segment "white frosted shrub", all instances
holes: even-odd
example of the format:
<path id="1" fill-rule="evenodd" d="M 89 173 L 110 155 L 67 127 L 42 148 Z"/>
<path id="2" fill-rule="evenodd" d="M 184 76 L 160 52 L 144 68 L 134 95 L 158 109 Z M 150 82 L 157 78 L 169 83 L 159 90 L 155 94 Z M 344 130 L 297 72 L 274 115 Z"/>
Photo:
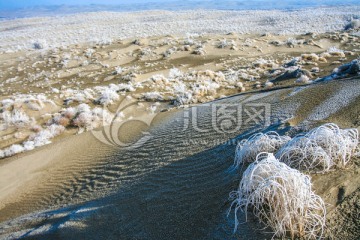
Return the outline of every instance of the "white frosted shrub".
<path id="1" fill-rule="evenodd" d="M 261 152 L 267 152 L 274 153 L 281 147 L 291 139 L 290 137 L 286 136 L 280 136 L 277 132 L 271 131 L 266 133 L 258 133 L 253 135 L 249 138 L 243 140 L 239 142 L 236 148 L 235 153 L 234 167 L 238 167 L 246 162 L 253 162 L 256 160 L 256 156 Z"/>
<path id="2" fill-rule="evenodd" d="M 302 75 L 294 82 L 299 83 L 307 83 L 311 82 L 308 76 L 304 75 Z"/>
<path id="3" fill-rule="evenodd" d="M 98 108 L 94 108 L 92 111 L 87 104 L 82 106 L 79 105 L 77 111 L 76 117 L 73 119 L 72 124 L 80 128 L 80 132 L 84 131 L 85 130 L 91 130 L 95 128 L 110 124 L 113 119 L 113 115 L 111 113 L 104 109 Z"/>
<path id="4" fill-rule="evenodd" d="M 18 144 L 15 144 L 13 145 L 8 148 L 4 150 L 4 155 L 7 157 L 13 156 L 14 155 L 25 151 L 24 147 Z"/>
<path id="5" fill-rule="evenodd" d="M 67 89 L 63 91 L 62 92 L 61 97 L 66 98 L 66 100 L 68 104 L 73 102 L 74 101 L 79 103 L 83 103 L 88 102 L 93 99 L 95 94 L 94 90 L 90 89 L 79 90 Z M 95 89 L 99 91 L 100 93 L 103 88 L 101 86 L 99 90 L 96 86 Z"/>
<path id="6" fill-rule="evenodd" d="M 172 68 L 171 70 L 170 68 L 169 77 L 170 79 L 174 79 L 182 76 L 183 74 L 180 70 L 176 68 Z"/>
<path id="7" fill-rule="evenodd" d="M 65 131 L 65 127 L 64 127 L 60 125 L 53 124 L 44 129 L 37 133 L 30 136 L 28 140 L 29 141 L 24 142 L 24 148 L 27 150 L 31 150 L 35 148 L 36 147 L 38 147 L 49 144 L 51 143 L 51 139 L 59 135 Z"/>
<path id="8" fill-rule="evenodd" d="M 122 83 L 116 86 L 120 87 L 119 88 L 119 91 L 123 91 L 132 92 L 136 90 L 132 84 L 131 83 L 127 84 Z"/>
<path id="9" fill-rule="evenodd" d="M 90 106 L 84 103 L 79 105 L 78 105 L 76 110 L 78 111 L 76 112 L 89 112 L 90 110 Z"/>
<path id="10" fill-rule="evenodd" d="M 194 103 L 194 101 L 193 96 L 191 92 L 186 92 L 182 93 L 177 94 L 173 103 L 176 106 L 187 105 L 193 103 Z"/>
<path id="11" fill-rule="evenodd" d="M 15 101 L 12 99 L 5 99 L 0 102 L 2 107 L 2 109 L 6 110 L 10 110 L 10 109 L 14 104 Z"/>
<path id="12" fill-rule="evenodd" d="M 1 119 L 5 122 L 3 123 L 8 126 L 23 127 L 31 123 L 31 119 L 26 114 L 26 113 L 20 110 L 14 109 L 12 112 L 6 111 L 2 113 L 1 112 L 0 119 Z"/>
<path id="13" fill-rule="evenodd" d="M 60 125 L 53 124 L 47 127 L 49 128 L 47 128 L 49 131 L 52 137 L 58 136 L 59 135 L 65 131 L 65 127 Z"/>
<path id="14" fill-rule="evenodd" d="M 327 50 L 327 54 L 328 52 L 331 56 L 340 57 L 345 57 L 345 55 L 344 51 L 335 47 L 331 47 Z"/>
<path id="15" fill-rule="evenodd" d="M 229 44 L 226 39 L 222 39 L 224 40 L 220 40 L 216 45 L 217 48 L 226 48 Z"/>
<path id="16" fill-rule="evenodd" d="M 148 92 L 143 94 L 143 98 L 147 101 L 160 101 L 164 100 L 164 98 L 162 94 L 158 92 Z"/>
<path id="17" fill-rule="evenodd" d="M 89 48 L 84 51 L 84 55 L 87 57 L 91 57 L 93 54 L 94 52 L 95 54 L 95 50 L 90 48 Z"/>
<path id="18" fill-rule="evenodd" d="M 106 88 L 102 90 L 99 97 L 96 101 L 98 103 L 104 106 L 106 106 L 110 104 L 115 103 L 113 102 L 119 100 L 119 96 L 116 91 L 110 88 Z"/>
<path id="19" fill-rule="evenodd" d="M 314 140 L 305 138 L 301 136 L 294 138 L 279 151 L 276 155 L 281 161 L 294 168 L 300 170 L 314 172 L 325 172 L 329 170 L 335 164 L 331 158 Z"/>
<path id="20" fill-rule="evenodd" d="M 30 151 L 34 149 L 35 149 L 35 145 L 34 141 L 29 141 L 31 140 L 24 142 L 23 144 L 25 151 Z"/>
<path id="21" fill-rule="evenodd" d="M 67 108 L 62 112 L 62 113 L 65 117 L 69 119 L 73 119 L 75 116 L 77 112 L 77 110 L 75 108 L 71 107 Z"/>
<path id="22" fill-rule="evenodd" d="M 300 135 L 294 138 L 281 148 L 276 154 L 277 158 L 281 161 L 294 168 L 301 170 L 312 172 L 326 172 L 334 166 L 340 167 L 344 167 L 358 151 L 359 138 L 357 129 L 340 129 L 336 124 L 328 123 L 314 129 L 304 135 Z"/>
<path id="23" fill-rule="evenodd" d="M 94 108 L 92 111 L 92 112 L 95 117 L 96 122 L 98 122 L 97 126 L 95 127 L 105 126 L 110 125 L 114 117 L 110 112 L 104 109 L 100 108 Z"/>
<path id="24" fill-rule="evenodd" d="M 292 239 L 297 238 L 318 239 L 322 236 L 325 225 L 325 218 L 326 212 L 325 205 L 322 199 L 312 191 L 310 177 L 294 169 L 279 161 L 270 153 L 261 153 L 256 157 L 256 161 L 249 165 L 249 166 L 243 174 L 238 190 L 231 193 L 230 196 L 233 200 L 230 210 L 235 206 L 235 231 L 238 225 L 237 213 L 240 209 L 245 212 L 246 216 L 250 210 L 258 219 L 262 223 L 274 231 L 274 236 L 284 238 L 290 235 Z"/>
<path id="25" fill-rule="evenodd" d="M 123 69 L 119 66 L 115 67 L 115 69 L 114 74 L 117 75 L 121 74 L 123 71 Z"/>
<path id="26" fill-rule="evenodd" d="M 73 120 L 73 124 L 78 127 L 87 129 L 91 129 L 92 128 L 92 124 L 94 120 L 93 121 L 93 116 L 91 112 L 80 112 L 77 117 Z"/>

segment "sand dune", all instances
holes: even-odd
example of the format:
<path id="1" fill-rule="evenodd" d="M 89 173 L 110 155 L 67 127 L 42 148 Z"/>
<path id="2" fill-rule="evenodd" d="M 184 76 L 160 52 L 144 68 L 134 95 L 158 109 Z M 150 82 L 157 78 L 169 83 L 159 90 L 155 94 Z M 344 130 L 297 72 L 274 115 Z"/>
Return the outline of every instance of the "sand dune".
<path id="1" fill-rule="evenodd" d="M 6 205 L 1 209 L 3 221 L 29 212 L 72 203 L 86 202 L 59 211 L 36 214 L 8 222 L 3 222 L 2 236 L 36 236 L 40 234 L 74 238 L 79 237 L 96 238 L 100 235 L 115 239 L 118 234 L 128 237 L 139 231 L 147 238 L 166 236 L 177 238 L 189 236 L 187 231 L 176 231 L 176 229 L 186 229 L 190 223 L 197 225 L 202 222 L 201 228 L 190 233 L 201 237 L 216 229 L 219 239 L 229 235 L 233 229 L 226 227 L 226 221 L 219 226 L 228 207 L 227 195 L 218 190 L 223 188 L 226 192 L 233 187 L 238 175 L 228 175 L 227 170 L 232 164 L 234 145 L 218 145 L 217 140 L 225 141 L 232 138 L 243 138 L 263 127 L 258 125 L 243 125 L 242 134 L 220 135 L 212 129 L 207 133 L 182 132 L 183 124 L 180 120 L 183 112 L 171 113 L 154 125 L 151 131 L 154 137 L 140 149 L 135 151 L 123 151 L 109 147 L 96 141 L 91 134 L 84 134 L 64 140 L 51 146 L 2 165 L 2 171 L 8 172 L 13 170 L 20 171 L 27 169 L 26 165 L 15 165 L 15 162 L 31 162 L 36 173 L 30 174 L 32 180 L 28 180 L 26 173 L 23 178 L 17 178 L 18 185 L 26 188 L 19 187 L 13 196 L 20 196 L 11 204 Z M 358 99 L 360 92 L 358 79 L 349 79 L 317 84 L 305 87 L 299 91 L 296 87 L 281 89 L 270 92 L 243 94 L 213 103 L 270 103 L 272 107 L 271 129 L 281 132 L 293 131 L 286 123 L 291 116 L 298 116 L 298 121 L 303 122 L 324 102 L 331 105 L 336 103 L 336 97 L 328 99 L 328 95 L 335 96 L 344 92 L 356 94 Z M 348 169 L 323 175 L 314 175 L 314 190 L 329 203 L 328 210 L 332 213 L 346 204 L 348 197 L 358 190 L 359 181 L 353 172 L 356 165 L 351 165 Z M 356 112 L 359 107 L 355 98 L 344 105 L 333 109 L 330 120 L 342 116 L 342 109 L 350 107 Z M 199 126 L 208 128 L 211 121 L 211 108 L 204 106 Z M 350 116 L 337 123 L 344 127 L 357 125 Z M 336 228 L 338 223 L 349 227 L 353 222 L 336 220 L 336 215 L 329 214 Z M 253 234 L 251 229 L 256 228 L 251 222 L 241 227 L 242 233 Z M 181 217 L 189 207 L 195 214 L 186 221 Z M 338 192 L 340 188 L 346 188 L 342 201 L 338 203 Z M 113 232 L 100 222 L 106 220 L 107 226 L 118 225 L 117 230 Z M 194 143 L 205 140 L 215 145 L 209 148 L 209 144 L 199 145 Z M 50 164 L 46 165 L 43 161 L 36 162 L 36 159 L 48 159 Z M 47 221 L 55 221 L 56 228 L 49 226 Z M 2 192 L 2 199 L 10 199 L 8 194 Z M 116 221 L 130 221 L 126 226 Z M 324 185 L 328 178 L 332 180 L 330 185 Z M 265 237 L 256 231 L 259 240 Z M 216 207 L 213 202 L 224 202 Z M 206 224 L 201 219 L 206 219 L 212 216 Z M 320 91 L 321 95 L 316 96 L 312 93 Z M 330 118 L 325 116 L 321 121 L 326 121 Z M 86 153 L 80 145 L 86 145 Z M 192 144 L 183 140 L 192 139 Z M 48 152 L 52 152 L 52 157 L 48 158 Z M 141 226 L 147 226 L 146 230 L 141 230 Z M 8 178 L 9 184 L 14 180 Z M 181 199 L 181 204 L 176 203 Z M 173 134 L 169 134 L 170 128 Z"/>
<path id="2" fill-rule="evenodd" d="M 281 135 L 293 136 L 325 123 L 333 122 L 344 128 L 359 128 L 360 98 L 360 48 L 358 28 L 350 20 L 359 13 L 359 6 L 313 8 L 290 11 L 162 11 L 81 13 L 63 16 L 7 20 L 1 21 L 0 38 L 0 239 L 26 238 L 107 239 L 185 239 L 265 239 L 272 237 L 271 230 L 259 231 L 263 226 L 251 218 L 234 234 L 234 218 L 226 215 L 230 202 L 227 195 L 237 187 L 242 173 L 231 171 L 237 142 L 259 132 L 276 131 Z M 314 192 L 325 201 L 328 213 L 325 237 L 336 237 L 337 233 L 345 239 L 355 239 L 360 236 L 358 218 L 359 208 L 351 203 L 358 200 L 360 183 L 359 174 L 359 159 L 355 156 L 346 167 L 322 174 L 311 174 Z M 222 119 L 228 108 L 238 118 Z M 238 220 L 245 222 L 245 214 L 241 213 Z"/>

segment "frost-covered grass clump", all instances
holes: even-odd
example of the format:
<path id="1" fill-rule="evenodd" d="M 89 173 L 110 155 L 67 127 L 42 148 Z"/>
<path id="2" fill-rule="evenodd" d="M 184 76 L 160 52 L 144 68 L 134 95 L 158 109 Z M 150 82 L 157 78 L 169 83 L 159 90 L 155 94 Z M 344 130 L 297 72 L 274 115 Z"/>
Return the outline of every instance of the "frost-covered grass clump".
<path id="1" fill-rule="evenodd" d="M 2 130 L 6 129 L 9 127 L 14 127 L 19 128 L 27 126 L 33 122 L 33 119 L 32 119 L 24 112 L 21 110 L 15 109 L 12 111 L 4 111 L 4 112 L 0 114 L 0 125 Z"/>
<path id="2" fill-rule="evenodd" d="M 230 210 L 235 206 L 235 231 L 238 225 L 237 212 L 240 210 L 245 211 L 246 216 L 250 210 L 259 220 L 262 223 L 273 230 L 275 236 L 284 238 L 289 236 L 293 239 L 298 238 L 316 239 L 321 238 L 325 225 L 325 218 L 326 212 L 325 205 L 322 199 L 312 191 L 310 177 L 294 169 L 279 161 L 270 153 L 261 153 L 256 157 L 256 161 L 249 165 L 249 166 L 243 174 L 238 190 L 231 193 L 230 196 L 233 200 Z"/>
<path id="3" fill-rule="evenodd" d="M 330 123 L 316 128 L 303 135 L 299 135 L 295 137 L 281 148 L 276 154 L 277 158 L 291 167 L 304 171 L 315 172 L 325 172 L 329 170 L 333 167 L 345 167 L 347 164 L 358 150 L 359 139 L 358 130 L 356 129 L 340 129 L 336 124 Z"/>
<path id="4" fill-rule="evenodd" d="M 295 82 L 298 83 L 310 83 L 311 81 L 308 76 L 304 75 L 301 75 L 298 79 L 297 78 Z"/>
<path id="5" fill-rule="evenodd" d="M 220 96 L 219 91 L 223 88 L 238 88 L 242 91 L 245 91 L 242 82 L 239 81 L 239 76 L 235 74 L 230 76 L 228 72 L 226 76 L 222 71 L 216 72 L 210 70 L 200 71 L 193 71 L 185 73 L 182 72 L 178 69 L 174 68 L 169 71 L 168 78 L 160 74 L 155 75 L 149 78 L 147 81 L 143 82 L 143 87 L 148 88 L 148 92 L 141 94 L 140 99 L 144 99 L 148 101 L 172 101 L 173 104 L 177 106 L 200 103 L 211 101 Z"/>
<path id="6" fill-rule="evenodd" d="M 327 50 L 327 54 L 328 52 L 331 56 L 338 57 L 345 57 L 345 54 L 343 50 L 339 49 L 336 47 L 331 47 Z"/>
<path id="7" fill-rule="evenodd" d="M 88 104 L 83 103 L 75 107 L 70 107 L 62 110 L 58 113 L 55 113 L 51 119 L 47 123 L 44 128 L 34 124 L 35 120 L 30 121 L 30 120 L 26 115 L 22 116 L 21 114 L 15 118 L 11 114 L 11 119 L 16 126 L 21 127 L 26 123 L 32 126 L 31 130 L 34 131 L 23 143 L 11 145 L 11 146 L 0 151 L 0 158 L 9 157 L 22 152 L 29 151 L 41 146 L 51 143 L 51 139 L 63 133 L 67 127 L 76 127 L 79 129 L 78 133 L 80 133 L 100 127 L 109 125 L 114 119 L 114 115 L 105 109 L 99 107 L 91 108 Z"/>
<path id="8" fill-rule="evenodd" d="M 113 102 L 119 100 L 120 97 L 118 93 L 116 93 L 120 90 L 119 86 L 115 85 L 116 84 L 112 84 L 108 87 L 106 87 L 98 88 L 99 95 L 95 101 L 95 102 L 104 106 L 105 106 L 115 103 Z"/>
<path id="9" fill-rule="evenodd" d="M 231 44 L 225 39 L 223 39 L 221 40 L 220 41 L 216 43 L 216 47 L 221 49 L 224 48 L 225 48 Z"/>
<path id="10" fill-rule="evenodd" d="M 10 157 L 17 154 L 24 152 L 33 150 L 34 148 L 46 145 L 51 143 L 51 139 L 59 135 L 66 130 L 63 126 L 62 126 L 54 124 L 48 126 L 47 125 L 46 129 L 39 129 L 39 132 L 32 134 L 26 141 L 21 144 L 14 144 L 9 147 L 2 150 L 0 150 L 0 159 L 6 157 Z"/>
<path id="11" fill-rule="evenodd" d="M 288 142 L 291 138 L 287 136 L 280 136 L 277 132 L 271 131 L 266 133 L 259 133 L 252 135 L 249 139 L 245 139 L 238 143 L 235 153 L 234 167 L 238 167 L 243 164 L 247 162 L 253 162 L 256 160 L 256 156 L 261 152 L 267 152 L 274 153 L 281 147 Z"/>
<path id="12" fill-rule="evenodd" d="M 142 94 L 143 98 L 147 101 L 162 101 L 164 100 L 164 96 L 161 93 L 157 92 L 145 92 L 147 93 Z"/>
<path id="13" fill-rule="evenodd" d="M 71 107 L 64 109 L 59 113 L 54 116 L 50 121 L 49 124 L 55 124 L 67 127 L 69 126 L 78 127 L 80 132 L 91 130 L 99 127 L 109 125 L 113 119 L 113 115 L 105 109 L 97 107 L 91 109 L 89 105 L 83 103 L 75 107 Z"/>
<path id="14" fill-rule="evenodd" d="M 52 124 L 45 129 L 38 132 L 30 136 L 28 140 L 23 143 L 24 150 L 27 151 L 33 150 L 36 147 L 38 147 L 49 144 L 51 143 L 51 139 L 59 135 L 65 131 L 65 127 L 64 127 L 60 125 Z"/>
<path id="15" fill-rule="evenodd" d="M 61 92 L 60 97 L 65 98 L 65 102 L 67 105 L 71 104 L 75 102 L 80 103 L 90 103 L 92 102 L 103 106 L 107 106 L 112 104 L 120 99 L 119 93 L 131 92 L 136 90 L 137 85 L 130 83 L 111 84 L 107 86 L 97 86 L 93 88 L 87 88 L 82 90 L 66 89 Z"/>
<path id="16" fill-rule="evenodd" d="M 265 152 L 274 153 L 279 160 L 285 163 L 289 166 L 296 169 L 313 173 L 320 172 L 326 172 L 335 167 L 341 168 L 346 166 L 353 156 L 359 152 L 359 135 L 357 129 L 340 129 L 336 124 L 328 123 L 314 129 L 304 134 L 300 134 L 291 139 L 289 136 L 281 136 L 277 133 L 272 131 L 267 133 L 258 133 L 253 135 L 249 138 L 243 140 L 237 145 L 235 153 L 234 167 L 237 168 L 241 165 L 248 162 L 254 162 L 257 155 L 261 152 Z"/>
<path id="17" fill-rule="evenodd" d="M 31 94 L 18 94 L 6 99 L 1 100 L 0 103 L 0 110 L 3 111 L 12 111 L 17 110 L 21 111 L 25 110 L 38 111 L 42 110 L 45 106 L 55 106 L 55 103 L 51 100 L 47 99 L 47 97 L 43 94 L 29 95 Z"/>

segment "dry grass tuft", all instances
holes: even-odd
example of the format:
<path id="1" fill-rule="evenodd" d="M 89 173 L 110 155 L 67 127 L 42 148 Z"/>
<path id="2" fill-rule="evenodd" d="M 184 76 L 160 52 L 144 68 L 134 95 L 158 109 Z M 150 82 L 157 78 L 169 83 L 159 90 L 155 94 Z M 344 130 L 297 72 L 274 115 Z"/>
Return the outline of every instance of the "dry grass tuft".
<path id="1" fill-rule="evenodd" d="M 266 226 L 272 228 L 275 236 L 284 238 L 289 235 L 292 239 L 299 238 L 317 239 L 321 237 L 324 231 L 326 210 L 325 205 L 322 199 L 312 191 L 310 177 L 294 169 L 279 161 L 270 153 L 261 153 L 256 157 L 256 161 L 249 165 L 249 166 L 243 174 L 238 190 L 231 193 L 230 196 L 233 200 L 230 210 L 235 206 L 235 231 L 238 225 L 237 214 L 240 209 L 247 214 L 248 210 L 252 210 L 253 214 Z"/>
<path id="2" fill-rule="evenodd" d="M 245 163 L 246 162 L 253 162 L 256 160 L 256 156 L 261 152 L 267 152 L 274 153 L 282 146 L 290 140 L 291 138 L 287 136 L 280 136 L 277 132 L 271 131 L 266 133 L 258 133 L 253 135 L 249 138 L 243 140 L 237 145 L 235 153 L 234 167 L 236 168 Z"/>
<path id="3" fill-rule="evenodd" d="M 314 172 L 325 172 L 329 170 L 333 167 L 345 167 L 352 157 L 358 150 L 359 139 L 358 129 L 340 129 L 336 124 L 328 123 L 314 129 L 304 135 L 299 135 L 295 137 L 281 148 L 276 154 L 276 157 L 281 161 L 285 163 L 289 166 L 303 171 Z"/>

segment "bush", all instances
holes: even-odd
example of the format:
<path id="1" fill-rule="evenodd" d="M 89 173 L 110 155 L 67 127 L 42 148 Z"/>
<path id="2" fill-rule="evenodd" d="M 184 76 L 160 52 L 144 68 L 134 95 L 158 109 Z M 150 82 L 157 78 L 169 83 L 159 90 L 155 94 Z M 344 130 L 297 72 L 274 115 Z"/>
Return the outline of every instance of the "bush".
<path id="1" fill-rule="evenodd" d="M 246 162 L 253 162 L 256 160 L 256 156 L 261 152 L 267 152 L 274 153 L 282 146 L 292 138 L 285 136 L 280 136 L 277 132 L 271 131 L 266 133 L 258 133 L 251 136 L 250 138 L 242 140 L 236 147 L 235 154 L 234 167 L 238 167 Z"/>
<path id="2" fill-rule="evenodd" d="M 311 172 L 325 172 L 334 166 L 341 167 L 345 167 L 348 162 L 350 161 L 352 156 L 358 151 L 359 137 L 357 129 L 340 129 L 336 124 L 328 123 L 314 129 L 304 135 L 299 135 L 295 137 L 281 148 L 276 154 L 276 156 L 279 160 L 296 169 Z"/>
<path id="3" fill-rule="evenodd" d="M 4 150 L 4 155 L 7 157 L 13 156 L 14 155 L 25 151 L 24 147 L 18 144 L 15 144 L 13 145 L 8 148 Z"/>
<path id="4" fill-rule="evenodd" d="M 113 103 L 118 100 L 120 96 L 117 94 L 116 89 L 106 88 L 104 88 L 100 93 L 100 95 L 96 101 L 96 103 L 98 103 L 104 106 L 106 106 Z"/>
<path id="5" fill-rule="evenodd" d="M 59 125 L 53 124 L 52 124 L 45 129 L 29 137 L 28 141 L 24 142 L 24 146 L 25 150 L 31 150 L 35 148 L 35 147 L 39 147 L 51 143 L 51 139 L 59 135 L 63 132 L 65 131 L 65 127 Z"/>
<path id="6" fill-rule="evenodd" d="M 238 190 L 231 193 L 230 196 L 233 200 L 230 210 L 235 206 L 235 231 L 238 225 L 237 213 L 241 208 L 247 215 L 248 210 L 252 210 L 253 214 L 265 225 L 272 228 L 275 236 L 285 238 L 289 233 L 292 239 L 297 238 L 318 238 L 322 236 L 325 225 L 325 216 L 326 214 L 325 205 L 322 199 L 312 191 L 311 186 L 310 177 L 301 173 L 297 170 L 293 169 L 276 159 L 272 153 L 261 153 L 256 157 L 256 161 L 250 165 L 243 174 Z"/>
<path id="7" fill-rule="evenodd" d="M 220 40 L 216 45 L 217 48 L 222 48 L 220 49 L 225 48 L 229 45 L 229 44 L 226 39 L 222 39 L 224 40 Z"/>
<path id="8" fill-rule="evenodd" d="M 0 114 L 0 119 L 4 119 L 3 120 L 6 126 L 14 126 L 18 128 L 26 126 L 30 124 L 32 120 L 26 114 L 26 113 L 20 110 L 15 109 L 12 112 L 6 111 Z"/>

